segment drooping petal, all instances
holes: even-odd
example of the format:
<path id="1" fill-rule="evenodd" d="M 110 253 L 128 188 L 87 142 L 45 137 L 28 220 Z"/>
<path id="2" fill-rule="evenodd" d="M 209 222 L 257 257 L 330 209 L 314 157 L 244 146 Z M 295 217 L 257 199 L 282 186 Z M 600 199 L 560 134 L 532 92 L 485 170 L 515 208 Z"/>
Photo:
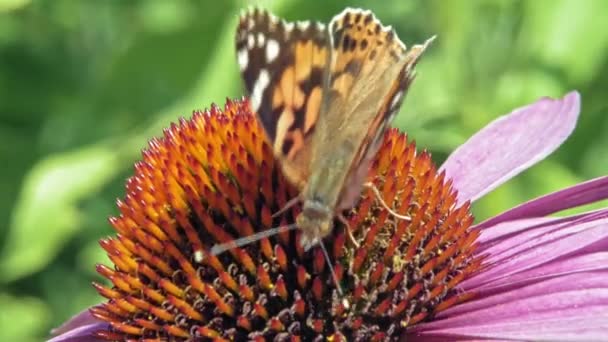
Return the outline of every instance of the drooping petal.
<path id="1" fill-rule="evenodd" d="M 99 342 L 104 340 L 93 337 L 93 333 L 100 330 L 108 330 L 108 324 L 97 319 L 91 315 L 89 310 L 87 309 L 74 316 L 59 327 L 53 330 L 51 333 L 54 337 L 48 340 L 48 342 Z"/>
<path id="2" fill-rule="evenodd" d="M 419 325 L 411 329 L 408 335 L 422 341 L 443 339 L 452 340 L 506 339 L 524 340 L 589 341 L 606 340 L 608 328 L 608 208 L 597 211 L 563 218 L 534 218 L 502 223 L 482 230 L 478 253 L 487 255 L 485 270 L 460 284 L 460 290 L 474 295 L 472 300 L 452 307 L 438 314 L 433 321 Z"/>
<path id="3" fill-rule="evenodd" d="M 563 260 L 554 261 L 542 266 L 532 268 L 528 270 L 517 273 L 494 284 L 485 284 L 475 289 L 477 298 L 489 296 L 511 290 L 523 288 L 531 284 L 558 278 L 562 285 L 567 286 L 577 286 L 582 284 L 575 282 L 566 282 L 569 276 L 575 275 L 581 278 L 581 274 L 602 274 L 605 279 L 608 275 L 608 253 L 604 252 L 599 252 L 578 256 L 570 257 Z M 454 315 L 458 310 L 450 311 L 450 315 Z M 460 310 L 466 310 L 464 306 L 460 306 Z M 469 284 L 470 287 L 475 284 Z"/>
<path id="4" fill-rule="evenodd" d="M 556 279 L 478 300 L 453 308 L 461 309 L 468 305 L 479 306 L 465 313 L 453 314 L 446 318 L 417 326 L 410 334 L 416 331 L 423 336 L 429 335 L 458 336 L 476 338 L 491 338 L 525 340 L 566 341 L 596 341 L 605 340 L 608 327 L 608 285 L 605 274 L 576 275 L 566 279 Z M 568 283 L 577 285 L 578 289 L 569 289 L 563 290 L 557 287 Z"/>
<path id="5" fill-rule="evenodd" d="M 508 114 L 497 119 L 473 136 L 465 143 L 454 151 L 442 166 L 439 171 L 446 170 L 446 179 L 452 179 L 455 189 L 459 191 L 458 198 L 459 203 L 463 203 L 468 200 L 474 201 L 526 169 L 543 159 L 561 145 L 574 129 L 580 109 L 580 96 L 578 92 L 574 91 L 569 93 L 562 99 L 543 98 L 532 104 L 515 110 Z"/>
<path id="6" fill-rule="evenodd" d="M 503 281 L 509 281 L 510 277 L 522 272 L 559 260 L 563 257 L 590 253 L 598 249 L 608 249 L 608 220 L 605 210 L 603 217 L 596 220 L 588 221 L 582 218 L 574 222 L 560 222 L 550 225 L 542 225 L 538 228 L 521 231 L 515 235 L 509 236 L 487 248 L 478 252 L 490 254 L 485 261 L 489 267 L 483 272 L 463 282 L 462 287 L 468 290 L 472 290 L 484 284 L 498 284 Z M 604 247 L 589 249 L 590 246 L 600 246 Z"/>
<path id="7" fill-rule="evenodd" d="M 534 217 L 540 217 L 552 214 L 559 211 L 591 203 L 608 198 L 608 176 L 604 176 L 582 183 L 576 185 L 529 201 L 476 225 L 479 228 L 492 226 L 502 222 Z"/>
<path id="8" fill-rule="evenodd" d="M 511 245 L 515 246 L 519 245 L 522 241 L 527 241 L 556 229 L 556 227 L 564 227 L 568 225 L 580 224 L 608 217 L 608 209 L 601 209 L 599 210 L 566 217 L 542 217 L 503 222 L 489 227 L 483 227 L 475 226 L 474 228 L 482 231 L 478 240 L 478 246 L 477 253 L 483 254 L 485 253 L 498 254 L 501 250 L 499 244 L 503 244 L 505 250 L 511 249 Z"/>

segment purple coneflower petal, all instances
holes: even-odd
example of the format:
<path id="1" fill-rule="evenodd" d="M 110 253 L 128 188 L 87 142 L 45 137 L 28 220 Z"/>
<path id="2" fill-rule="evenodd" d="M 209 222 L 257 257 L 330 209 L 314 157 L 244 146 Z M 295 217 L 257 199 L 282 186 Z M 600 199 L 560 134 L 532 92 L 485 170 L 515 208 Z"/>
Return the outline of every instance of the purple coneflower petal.
<path id="1" fill-rule="evenodd" d="M 608 197 L 608 176 L 604 176 L 574 186 L 560 191 L 531 200 L 483 222 L 477 225 L 478 228 L 487 227 L 497 224 L 501 222 L 533 217 L 540 217 L 552 214 L 559 211 L 572 208 L 602 200 Z"/>
<path id="2" fill-rule="evenodd" d="M 543 218 L 525 219 L 503 223 L 490 227 L 484 229 L 478 240 L 479 244 L 477 250 L 477 254 L 490 254 L 495 258 L 504 257 L 504 253 L 514 253 L 513 248 L 521 248 L 526 243 L 536 238 L 573 224 L 581 224 L 607 218 L 608 216 L 608 209 L 603 209 L 594 212 L 590 212 L 573 216 L 561 218 Z M 594 251 L 599 251 L 604 250 L 608 246 L 602 245 L 601 240 L 592 242 L 593 249 L 587 248 L 583 249 L 588 253 Z"/>
<path id="3" fill-rule="evenodd" d="M 556 279 L 482 299 L 458 306 L 453 309 L 465 310 L 468 306 L 469 312 L 462 311 L 447 318 L 418 326 L 415 330 L 423 329 L 422 336 L 435 335 L 450 337 L 456 336 L 478 338 L 492 338 L 526 340 L 575 341 L 595 341 L 606 340 L 606 332 L 608 328 L 608 292 L 605 274 L 581 274 L 562 279 Z M 579 289 L 563 290 L 558 287 L 567 283 L 578 284 Z"/>
<path id="4" fill-rule="evenodd" d="M 446 170 L 446 178 L 453 180 L 454 188 L 458 190 L 458 200 L 460 204 L 469 200 L 474 201 L 539 161 L 543 159 L 561 145 L 574 129 L 580 109 L 580 96 L 578 92 L 574 91 L 569 93 L 561 100 L 543 98 L 532 104 L 515 110 L 509 114 L 498 118 L 473 136 L 464 144 L 455 150 L 441 167 L 440 171 Z"/>
<path id="5" fill-rule="evenodd" d="M 608 247 L 608 219 L 605 214 L 603 218 L 587 222 L 582 218 L 574 222 L 559 222 L 555 224 L 542 224 L 538 226 L 508 237 L 486 249 L 482 247 L 479 253 L 489 255 L 486 261 L 489 269 L 462 283 L 463 288 L 468 289 L 477 287 L 485 283 L 495 283 L 502 279 L 506 279 L 520 272 L 544 265 L 549 262 L 558 261 L 563 257 L 590 253 L 599 248 L 590 251 L 587 247 L 605 245 L 604 248 Z M 603 212 L 608 215 L 608 210 Z"/>
<path id="6" fill-rule="evenodd" d="M 523 288 L 528 285 L 557 278 L 561 282 L 566 286 L 578 286 L 584 284 L 575 282 L 566 282 L 570 276 L 581 276 L 581 274 L 601 274 L 605 280 L 608 273 L 608 253 L 594 253 L 586 255 L 572 257 L 562 261 L 551 262 L 546 265 L 533 268 L 515 274 L 499 282 L 500 285 L 486 284 L 474 290 L 479 297 L 485 297 L 512 290 Z M 458 310 L 450 311 L 450 315 L 454 315 Z M 476 284 L 468 284 L 468 286 L 473 286 Z M 459 308 L 463 310 L 464 306 Z"/>
<path id="7" fill-rule="evenodd" d="M 506 222 L 484 229 L 479 239 L 480 243 L 478 253 L 487 255 L 487 269 L 460 284 L 461 291 L 476 294 L 473 300 L 450 308 L 437 315 L 434 321 L 417 326 L 409 333 L 425 341 L 427 336 L 436 338 L 485 339 L 494 339 L 587 341 L 608 340 L 608 209 L 562 218 L 535 218 Z"/>
<path id="8" fill-rule="evenodd" d="M 481 254 L 488 252 L 494 255 L 500 254 L 504 250 L 509 250 L 515 246 L 519 246 L 523 243 L 532 239 L 575 224 L 579 225 L 585 223 L 599 220 L 608 217 L 608 209 L 602 209 L 593 212 L 589 212 L 567 217 L 550 217 L 526 219 L 522 219 L 514 221 L 505 222 L 489 227 L 485 227 L 478 240 L 479 244 L 477 251 Z"/>
<path id="9" fill-rule="evenodd" d="M 92 336 L 93 333 L 97 331 L 107 329 L 108 324 L 95 318 L 90 314 L 89 309 L 87 309 L 74 316 L 59 327 L 53 330 L 51 333 L 54 337 L 48 340 L 48 342 L 100 342 L 101 340 Z"/>

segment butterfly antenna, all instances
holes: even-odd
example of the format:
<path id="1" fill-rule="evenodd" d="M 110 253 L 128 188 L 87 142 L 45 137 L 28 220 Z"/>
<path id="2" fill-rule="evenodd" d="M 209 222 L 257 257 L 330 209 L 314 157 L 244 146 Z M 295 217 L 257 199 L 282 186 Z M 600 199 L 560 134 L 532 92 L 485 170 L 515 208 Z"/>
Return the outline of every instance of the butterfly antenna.
<path id="1" fill-rule="evenodd" d="M 338 292 L 341 298 L 344 298 L 344 294 L 338 279 L 326 248 L 324 242 L 321 240 L 319 244 L 324 254 L 326 261 L 328 265 L 334 282 L 336 286 Z"/>
<path id="2" fill-rule="evenodd" d="M 239 238 L 223 243 L 216 244 L 211 248 L 209 252 L 212 256 L 216 256 L 226 251 L 236 248 L 241 247 L 271 236 L 287 231 L 292 230 L 298 226 L 295 224 L 289 224 L 291 225 L 281 226 L 277 227 L 258 232 L 251 235 Z"/>

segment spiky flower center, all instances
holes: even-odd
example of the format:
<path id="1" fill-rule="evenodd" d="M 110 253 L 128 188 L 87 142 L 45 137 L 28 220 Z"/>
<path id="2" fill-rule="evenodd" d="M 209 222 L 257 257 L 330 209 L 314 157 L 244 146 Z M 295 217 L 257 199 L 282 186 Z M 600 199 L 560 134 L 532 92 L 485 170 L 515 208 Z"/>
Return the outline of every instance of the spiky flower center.
<path id="1" fill-rule="evenodd" d="M 478 232 L 468 229 L 473 221 L 468 205 L 455 207 L 455 193 L 436 169 L 427 153 L 417 153 L 414 145 L 394 129 L 389 131 L 367 178 L 380 190 L 382 198 L 400 214 L 411 216 L 411 221 L 396 218 L 388 213 L 371 190 L 364 191 L 357 206 L 345 214 L 359 248 L 346 238 L 345 225 L 337 220 L 331 235 L 325 241 L 333 264 L 328 266 L 319 247 L 305 252 L 298 242 L 300 231 L 289 231 L 216 256 L 206 253 L 211 246 L 273 227 L 293 223 L 301 208 L 297 205 L 278 218 L 271 217 L 298 193 L 287 183 L 246 101 L 228 101 L 223 112 L 215 106 L 167 129 L 162 139 L 152 141 L 135 168 L 135 175 L 128 180 L 125 200 L 117 202 L 121 215 L 110 220 L 118 235 L 101 241 L 115 268 L 100 265 L 97 269 L 112 285 L 94 284 L 100 294 L 109 300 L 92 311 L 95 316 L 110 323 L 111 328 L 96 334 L 109 340 L 195 340 L 205 337 L 220 340 L 287 340 L 296 336 L 303 340 L 383 340 L 396 338 L 409 327 L 466 298 L 455 290 L 456 285 L 479 268 L 481 260 L 472 256 Z M 329 267 L 333 267 L 345 294 L 338 295 Z"/>

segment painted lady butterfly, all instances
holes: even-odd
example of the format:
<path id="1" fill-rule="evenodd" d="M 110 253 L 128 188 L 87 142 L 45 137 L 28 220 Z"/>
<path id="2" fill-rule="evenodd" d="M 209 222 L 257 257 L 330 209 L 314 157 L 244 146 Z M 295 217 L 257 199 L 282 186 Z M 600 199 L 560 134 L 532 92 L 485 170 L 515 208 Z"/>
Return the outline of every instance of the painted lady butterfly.
<path id="1" fill-rule="evenodd" d="M 408 50 L 391 28 L 383 26 L 370 11 L 348 8 L 333 18 L 328 25 L 318 22 L 303 21 L 293 23 L 282 20 L 263 10 L 252 9 L 241 15 L 236 35 L 237 59 L 246 88 L 250 95 L 252 108 L 256 112 L 287 178 L 301 189 L 300 196 L 286 206 L 302 201 L 303 207 L 294 224 L 302 231 L 300 244 L 307 249 L 317 244 L 332 231 L 335 216 L 342 219 L 342 211 L 356 205 L 371 163 L 382 141 L 385 131 L 401 106 L 404 96 L 414 77 L 414 67 L 420 56 L 433 38 Z M 215 247 L 215 252 L 231 248 L 235 243 Z M 254 239 L 244 238 L 237 245 L 246 244 Z M 256 239 L 273 234 L 264 230 Z"/>

